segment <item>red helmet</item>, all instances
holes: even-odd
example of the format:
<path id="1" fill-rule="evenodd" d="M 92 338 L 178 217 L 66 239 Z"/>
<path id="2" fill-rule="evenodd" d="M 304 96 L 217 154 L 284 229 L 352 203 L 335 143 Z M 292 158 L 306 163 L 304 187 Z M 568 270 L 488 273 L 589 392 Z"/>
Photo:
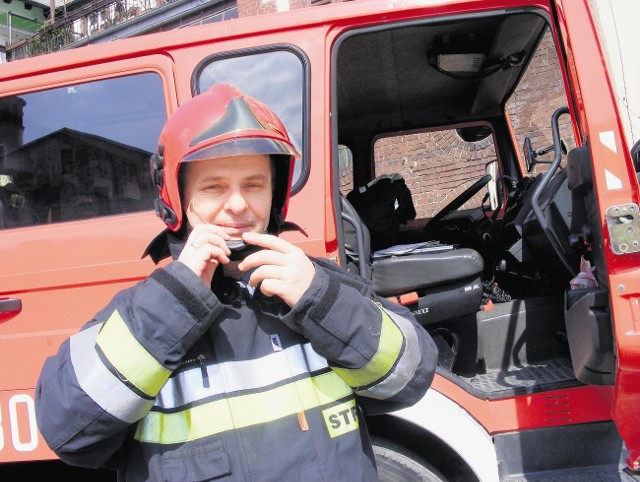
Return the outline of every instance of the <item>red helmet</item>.
<path id="1" fill-rule="evenodd" d="M 178 231 L 182 227 L 183 217 L 178 181 L 179 169 L 182 163 L 215 158 L 253 154 L 270 155 L 275 168 L 275 177 L 271 216 L 269 227 L 270 232 L 278 232 L 283 225 L 287 209 L 294 164 L 293 160 L 299 155 L 293 145 L 283 124 L 271 109 L 257 100 L 244 94 L 232 85 L 218 83 L 204 93 L 193 98 L 178 108 L 166 122 L 159 138 L 157 152 L 151 156 L 150 164 L 152 181 L 159 190 L 159 199 L 155 200 L 156 213 L 172 231 Z"/>

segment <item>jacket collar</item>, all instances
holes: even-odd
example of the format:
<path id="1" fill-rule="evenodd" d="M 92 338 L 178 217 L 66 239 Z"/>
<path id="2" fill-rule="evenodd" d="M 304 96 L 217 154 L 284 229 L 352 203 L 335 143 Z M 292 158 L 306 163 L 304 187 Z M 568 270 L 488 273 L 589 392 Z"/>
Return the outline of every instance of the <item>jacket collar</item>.
<path id="1" fill-rule="evenodd" d="M 142 258 L 149 256 L 155 264 L 157 264 L 164 259 L 171 257 L 176 260 L 185 245 L 185 240 L 180 237 L 167 228 L 154 237 L 151 241 L 143 253 Z"/>

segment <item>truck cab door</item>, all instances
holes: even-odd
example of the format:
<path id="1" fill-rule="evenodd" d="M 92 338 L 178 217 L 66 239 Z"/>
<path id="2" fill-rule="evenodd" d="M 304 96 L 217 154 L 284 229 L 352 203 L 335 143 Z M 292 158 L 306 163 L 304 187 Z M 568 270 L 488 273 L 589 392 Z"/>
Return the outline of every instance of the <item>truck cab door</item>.
<path id="1" fill-rule="evenodd" d="M 46 357 L 56 352 L 63 340 L 76 331 L 118 291 L 147 276 L 155 268 L 150 258 L 140 259 L 148 243 L 164 227 L 151 210 L 156 193 L 149 180 L 149 157 L 155 146 L 169 107 L 176 106 L 173 65 L 165 55 L 148 55 L 143 57 L 112 61 L 85 60 L 87 65 L 78 67 L 71 62 L 44 74 L 36 69 L 33 74 L 0 82 L 0 102 L 4 117 L 1 137 L 3 149 L 0 166 L 0 364 L 0 463 L 56 458 L 37 431 L 34 404 L 34 391 L 39 374 Z"/>
<path id="2" fill-rule="evenodd" d="M 598 12 L 596 2 L 559 0 L 555 2 L 558 33 L 563 48 L 568 85 L 573 103 L 571 107 L 578 122 L 578 143 L 589 147 L 593 173 L 593 188 L 596 194 L 598 219 L 593 228 L 602 227 L 602 246 L 595 248 L 602 250 L 606 268 L 616 363 L 613 396 L 612 415 L 628 451 L 627 465 L 633 470 L 640 470 L 640 426 L 637 422 L 637 408 L 640 403 L 640 240 L 634 232 L 640 233 L 640 225 L 637 178 L 629 150 L 634 141 L 623 130 L 622 110 L 613 89 L 614 81 L 612 70 L 607 66 L 602 50 L 606 36 L 607 42 L 620 41 L 619 32 L 610 32 L 606 29 L 597 31 Z M 638 45 L 639 31 L 631 29 Z M 636 57 L 625 61 L 632 63 L 637 62 Z M 627 12 L 625 16 L 635 18 Z"/>

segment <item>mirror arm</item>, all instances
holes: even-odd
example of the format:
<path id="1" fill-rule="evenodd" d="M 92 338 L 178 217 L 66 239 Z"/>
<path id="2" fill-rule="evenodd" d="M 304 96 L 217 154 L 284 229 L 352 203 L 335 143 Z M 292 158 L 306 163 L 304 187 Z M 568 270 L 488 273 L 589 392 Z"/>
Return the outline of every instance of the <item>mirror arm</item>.
<path id="1" fill-rule="evenodd" d="M 549 183 L 553 175 L 560 165 L 562 156 L 562 149 L 558 123 L 558 119 L 561 115 L 570 113 L 568 107 L 560 107 L 553 113 L 551 124 L 555 151 L 555 155 L 550 167 L 542 176 L 541 180 L 535 187 L 531 195 L 531 206 L 541 227 L 544 234 L 554 249 L 566 271 L 573 277 L 577 274 L 570 261 L 564 252 L 560 243 L 556 238 L 548 220 L 545 217 L 539 202 L 541 194 Z"/>

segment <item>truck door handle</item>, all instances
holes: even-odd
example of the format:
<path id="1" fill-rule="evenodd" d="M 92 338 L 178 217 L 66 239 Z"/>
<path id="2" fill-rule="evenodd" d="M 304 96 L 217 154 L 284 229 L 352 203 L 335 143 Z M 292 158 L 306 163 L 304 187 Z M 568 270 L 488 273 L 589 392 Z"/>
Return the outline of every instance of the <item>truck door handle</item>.
<path id="1" fill-rule="evenodd" d="M 17 298 L 4 298 L 0 300 L 0 323 L 3 323 L 11 319 L 19 314 L 22 310 L 22 303 L 21 299 Z"/>

